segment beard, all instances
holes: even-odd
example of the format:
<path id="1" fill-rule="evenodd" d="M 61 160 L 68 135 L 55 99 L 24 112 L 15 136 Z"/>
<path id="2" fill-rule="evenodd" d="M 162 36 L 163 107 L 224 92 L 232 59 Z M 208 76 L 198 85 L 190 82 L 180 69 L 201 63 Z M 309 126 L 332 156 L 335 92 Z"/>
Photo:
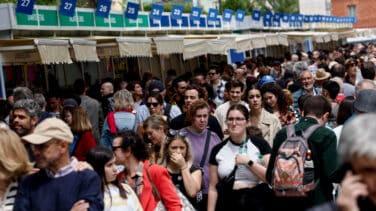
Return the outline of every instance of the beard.
<path id="1" fill-rule="evenodd" d="M 313 84 L 306 84 L 308 85 L 303 85 L 303 87 L 305 90 L 309 90 L 313 88 Z"/>

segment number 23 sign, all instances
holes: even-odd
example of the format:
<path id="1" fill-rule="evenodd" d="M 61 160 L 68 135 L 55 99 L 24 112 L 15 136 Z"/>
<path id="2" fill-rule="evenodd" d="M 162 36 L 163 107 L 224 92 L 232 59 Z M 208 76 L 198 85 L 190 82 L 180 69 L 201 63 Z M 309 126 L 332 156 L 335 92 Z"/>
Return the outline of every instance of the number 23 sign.
<path id="1" fill-rule="evenodd" d="M 62 0 L 60 6 L 59 11 L 60 15 L 69 16 L 71 17 L 74 16 L 75 13 L 76 3 L 77 0 Z"/>
<path id="2" fill-rule="evenodd" d="M 32 14 L 34 5 L 34 1 L 36 0 L 18 0 L 16 10 L 17 13 Z"/>

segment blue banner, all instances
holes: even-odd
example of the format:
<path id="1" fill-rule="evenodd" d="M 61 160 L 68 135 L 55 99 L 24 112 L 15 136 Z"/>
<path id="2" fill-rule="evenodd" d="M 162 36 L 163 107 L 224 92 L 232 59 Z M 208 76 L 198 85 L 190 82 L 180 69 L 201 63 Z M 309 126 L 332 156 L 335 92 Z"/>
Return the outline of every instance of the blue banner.
<path id="1" fill-rule="evenodd" d="M 150 19 L 150 27 L 160 27 L 158 26 L 164 27 L 168 27 L 170 26 L 170 22 L 169 17 L 168 15 L 163 15 L 160 20 L 156 19 Z"/>
<path id="2" fill-rule="evenodd" d="M 183 10 L 183 6 L 181 5 L 173 5 L 172 10 L 170 15 L 171 19 L 173 19 L 177 20 L 182 18 Z"/>
<path id="3" fill-rule="evenodd" d="M 188 16 L 181 16 L 183 17 L 179 20 L 180 19 L 171 19 L 171 26 L 174 27 L 188 27 L 189 25 Z M 180 21 L 180 26 L 179 24 Z"/>
<path id="4" fill-rule="evenodd" d="M 275 13 L 273 17 L 273 21 L 276 22 L 280 22 L 281 18 L 281 14 L 279 13 Z"/>
<path id="5" fill-rule="evenodd" d="M 202 12 L 202 8 L 196 7 L 192 7 L 190 15 L 190 19 L 193 20 L 197 21 L 200 20 L 201 12 Z"/>
<path id="6" fill-rule="evenodd" d="M 18 13 L 22 13 L 31 15 L 32 14 L 35 0 L 18 0 L 16 8 L 16 12 Z"/>
<path id="7" fill-rule="evenodd" d="M 223 18 L 223 22 L 231 22 L 232 17 L 233 13 L 234 12 L 230 9 L 225 9 L 223 13 L 222 20 Z"/>
<path id="8" fill-rule="evenodd" d="M 213 8 L 210 8 L 208 13 L 207 16 L 207 21 L 216 21 L 217 19 L 218 14 L 218 10 Z"/>
<path id="9" fill-rule="evenodd" d="M 312 16 L 308 15 L 304 15 L 303 22 L 306 23 L 310 23 L 310 17 Z"/>
<path id="10" fill-rule="evenodd" d="M 218 18 L 217 19 L 213 21 L 209 21 L 207 24 L 207 27 L 210 28 L 214 28 L 215 25 L 216 28 L 220 28 L 221 26 L 221 20 L 222 19 Z"/>
<path id="11" fill-rule="evenodd" d="M 190 19 L 190 26 L 193 27 L 198 27 L 196 26 L 202 27 L 206 27 L 206 18 L 202 17 L 198 20 L 194 20 Z"/>
<path id="12" fill-rule="evenodd" d="M 128 1 L 127 6 L 125 13 L 125 17 L 129 19 L 133 19 L 134 20 L 138 18 L 138 13 L 140 5 L 136 3 L 130 2 L 129 3 Z"/>
<path id="13" fill-rule="evenodd" d="M 288 14 L 283 14 L 282 17 L 282 21 L 286 23 L 288 23 L 290 19 L 290 15 Z"/>
<path id="14" fill-rule="evenodd" d="M 261 15 L 261 11 L 259 10 L 253 10 L 252 15 L 252 19 L 256 21 L 260 21 Z"/>
<path id="15" fill-rule="evenodd" d="M 264 16 L 264 20 L 271 20 L 273 14 L 269 11 L 268 11 L 266 12 L 265 12 Z"/>
<path id="16" fill-rule="evenodd" d="M 241 22 L 245 21 L 244 20 L 245 15 L 245 11 L 243 10 L 238 9 L 236 12 L 236 21 Z"/>
<path id="17" fill-rule="evenodd" d="M 245 58 L 244 53 L 245 52 L 239 52 L 241 53 L 236 52 L 236 49 L 231 49 L 229 50 L 230 52 L 230 62 L 233 64 L 237 62 L 243 62 Z"/>
<path id="18" fill-rule="evenodd" d="M 161 20 L 163 11 L 164 9 L 163 5 L 156 4 L 152 4 L 151 9 L 149 16 L 150 20 Z"/>
<path id="19" fill-rule="evenodd" d="M 111 0 L 99 0 L 97 6 L 96 12 L 96 16 L 107 18 L 109 15 L 109 14 L 111 7 L 111 2 L 112 4 Z"/>
<path id="20" fill-rule="evenodd" d="M 75 15 L 75 11 L 77 0 L 62 0 L 60 6 L 59 10 L 59 14 L 62 15 L 71 17 Z"/>

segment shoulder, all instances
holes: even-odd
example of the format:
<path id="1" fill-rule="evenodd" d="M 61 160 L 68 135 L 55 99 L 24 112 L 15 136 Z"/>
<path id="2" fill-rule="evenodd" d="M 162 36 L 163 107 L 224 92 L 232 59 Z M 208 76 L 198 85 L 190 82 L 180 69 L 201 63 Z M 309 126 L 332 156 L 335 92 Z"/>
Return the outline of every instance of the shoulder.
<path id="1" fill-rule="evenodd" d="M 214 132 L 210 130 L 207 130 L 209 132 L 210 131 L 210 139 L 211 141 L 215 140 L 213 141 L 218 141 L 218 144 L 221 140 L 218 135 Z"/>
<path id="2" fill-rule="evenodd" d="M 217 155 L 221 150 L 222 149 L 226 146 L 229 141 L 229 139 L 226 139 L 225 141 L 218 143 L 220 144 L 215 145 L 211 151 L 209 161 L 210 164 L 214 165 L 218 165 L 217 160 L 216 162 L 216 157 Z"/>
<path id="3" fill-rule="evenodd" d="M 267 141 L 264 140 L 252 135 L 249 136 L 249 137 L 252 143 L 259 149 L 261 154 L 263 154 L 263 155 L 271 153 L 271 148 L 267 142 Z"/>

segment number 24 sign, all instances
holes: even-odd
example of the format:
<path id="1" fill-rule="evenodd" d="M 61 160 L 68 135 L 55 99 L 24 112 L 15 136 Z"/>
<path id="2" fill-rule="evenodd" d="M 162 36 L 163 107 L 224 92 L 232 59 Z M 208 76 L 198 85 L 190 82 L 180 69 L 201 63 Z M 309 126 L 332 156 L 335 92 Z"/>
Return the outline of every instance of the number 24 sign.
<path id="1" fill-rule="evenodd" d="M 32 14 L 34 5 L 34 1 L 36 0 L 18 0 L 16 10 L 17 13 Z"/>

